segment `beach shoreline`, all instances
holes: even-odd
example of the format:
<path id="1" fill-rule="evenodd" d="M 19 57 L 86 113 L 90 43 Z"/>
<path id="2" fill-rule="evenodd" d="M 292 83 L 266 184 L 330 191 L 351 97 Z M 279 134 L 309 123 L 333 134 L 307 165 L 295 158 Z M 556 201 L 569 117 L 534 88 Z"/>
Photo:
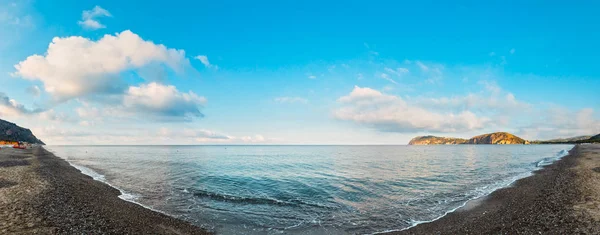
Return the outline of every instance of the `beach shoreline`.
<path id="1" fill-rule="evenodd" d="M 123 200 L 118 196 L 122 193 L 117 189 L 84 174 L 64 160 L 41 147 L 26 150 L 6 149 L 0 150 L 0 234 L 29 234 L 33 233 L 52 234 L 180 234 L 211 234 L 205 230 L 189 223 L 149 209 L 135 203 Z"/>
<path id="2" fill-rule="evenodd" d="M 25 150 L 5 149 L 0 150 L 0 219 L 0 232 L 4 234 L 11 233 L 36 233 L 53 234 L 76 233 L 126 234 L 210 234 L 206 230 L 135 203 L 118 198 L 121 194 L 120 190 L 85 174 L 65 160 L 54 155 L 43 147 Z M 600 234 L 600 145 L 576 145 L 567 155 L 535 172 L 530 176 L 516 181 L 509 187 L 496 190 L 487 196 L 470 201 L 464 206 L 434 221 L 420 224 L 405 230 L 390 232 L 385 234 L 508 234 L 571 233 Z"/>
<path id="3" fill-rule="evenodd" d="M 600 234 L 600 183 L 600 145 L 587 144 L 585 145 L 576 145 L 568 154 L 559 160 L 536 171 L 530 176 L 516 181 L 510 187 L 499 189 L 484 197 L 471 201 L 464 206 L 436 220 L 420 224 L 405 230 L 390 232 L 384 234 L 576 234 Z"/>

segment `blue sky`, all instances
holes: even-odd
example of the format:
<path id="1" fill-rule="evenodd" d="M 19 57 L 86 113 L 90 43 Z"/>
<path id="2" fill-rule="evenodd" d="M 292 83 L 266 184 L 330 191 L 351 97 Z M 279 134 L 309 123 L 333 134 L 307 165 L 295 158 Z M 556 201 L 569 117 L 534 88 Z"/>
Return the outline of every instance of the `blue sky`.
<path id="1" fill-rule="evenodd" d="M 600 133 L 600 72 L 596 65 L 600 56 L 597 4 L 591 1 L 572 4 L 543 1 L 453 2 L 349 1 L 324 3 L 320 1 L 210 1 L 26 1 L 0 0 L 0 82 L 0 117 L 31 128 L 35 134 L 50 144 L 406 144 L 413 136 L 428 134 L 463 137 L 494 131 L 509 131 L 531 140 Z"/>

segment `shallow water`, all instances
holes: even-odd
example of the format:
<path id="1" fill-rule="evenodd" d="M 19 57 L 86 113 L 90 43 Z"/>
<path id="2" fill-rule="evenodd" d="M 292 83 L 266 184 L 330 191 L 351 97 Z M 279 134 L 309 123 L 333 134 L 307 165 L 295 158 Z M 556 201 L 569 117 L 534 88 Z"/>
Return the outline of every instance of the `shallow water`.
<path id="1" fill-rule="evenodd" d="M 223 234 L 363 234 L 402 229 L 423 222 L 433 220 L 463 205 L 469 200 L 480 197 L 529 175 L 533 171 L 565 155 L 572 145 L 512 145 L 508 146 L 476 145 L 454 145 L 450 146 L 48 146 L 48 149 L 95 178 L 117 187 L 125 193 L 122 197 Z"/>

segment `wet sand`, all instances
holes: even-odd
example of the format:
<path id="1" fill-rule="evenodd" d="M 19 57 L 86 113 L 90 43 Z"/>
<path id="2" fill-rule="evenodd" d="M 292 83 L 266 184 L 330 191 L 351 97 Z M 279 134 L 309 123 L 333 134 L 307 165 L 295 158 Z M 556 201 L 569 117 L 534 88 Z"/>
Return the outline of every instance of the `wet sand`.
<path id="1" fill-rule="evenodd" d="M 147 234 L 208 234 L 206 231 L 188 223 L 145 208 L 139 205 L 119 199 L 120 191 L 109 186 L 81 173 L 65 161 L 55 156 L 42 148 L 25 150 L 9 149 L 0 149 L 0 234 Z"/>
<path id="2" fill-rule="evenodd" d="M 531 176 L 515 182 L 511 187 L 495 191 L 487 197 L 471 202 L 467 206 L 433 222 L 421 224 L 410 229 L 390 234 L 600 234 L 600 144 L 589 144 L 587 145 L 578 145 L 571 150 L 569 154 L 558 161 L 536 172 Z"/>

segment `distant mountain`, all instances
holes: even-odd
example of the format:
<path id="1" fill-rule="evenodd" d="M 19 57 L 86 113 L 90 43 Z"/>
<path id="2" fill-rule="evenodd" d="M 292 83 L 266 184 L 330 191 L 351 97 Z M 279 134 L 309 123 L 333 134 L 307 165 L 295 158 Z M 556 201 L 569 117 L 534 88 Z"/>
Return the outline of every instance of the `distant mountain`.
<path id="1" fill-rule="evenodd" d="M 16 124 L 0 119 L 0 140 L 9 141 L 17 141 L 30 143 L 35 144 L 40 144 L 44 145 L 44 143 L 36 137 L 33 134 L 30 130 L 16 125 Z"/>
<path id="2" fill-rule="evenodd" d="M 600 142 L 600 133 L 599 135 L 593 136 L 580 136 L 568 138 L 553 139 L 549 140 L 541 141 L 535 141 L 531 143 L 540 144 L 568 144 L 589 143 L 595 143 Z"/>
<path id="3" fill-rule="evenodd" d="M 409 143 L 409 145 L 437 145 L 456 144 L 464 144 L 469 140 L 458 138 L 440 137 L 434 136 L 420 136 L 413 138 Z"/>
<path id="4" fill-rule="evenodd" d="M 593 136 L 579 136 L 575 137 L 567 138 L 554 139 L 542 141 L 539 142 L 557 143 L 572 142 L 580 141 L 583 140 L 587 140 L 591 138 Z"/>
<path id="5" fill-rule="evenodd" d="M 409 145 L 442 145 L 465 144 L 529 144 L 529 142 L 521 138 L 509 133 L 505 132 L 497 132 L 476 136 L 469 139 L 454 138 L 450 137 L 424 136 L 419 136 L 412 139 L 409 143 Z"/>

